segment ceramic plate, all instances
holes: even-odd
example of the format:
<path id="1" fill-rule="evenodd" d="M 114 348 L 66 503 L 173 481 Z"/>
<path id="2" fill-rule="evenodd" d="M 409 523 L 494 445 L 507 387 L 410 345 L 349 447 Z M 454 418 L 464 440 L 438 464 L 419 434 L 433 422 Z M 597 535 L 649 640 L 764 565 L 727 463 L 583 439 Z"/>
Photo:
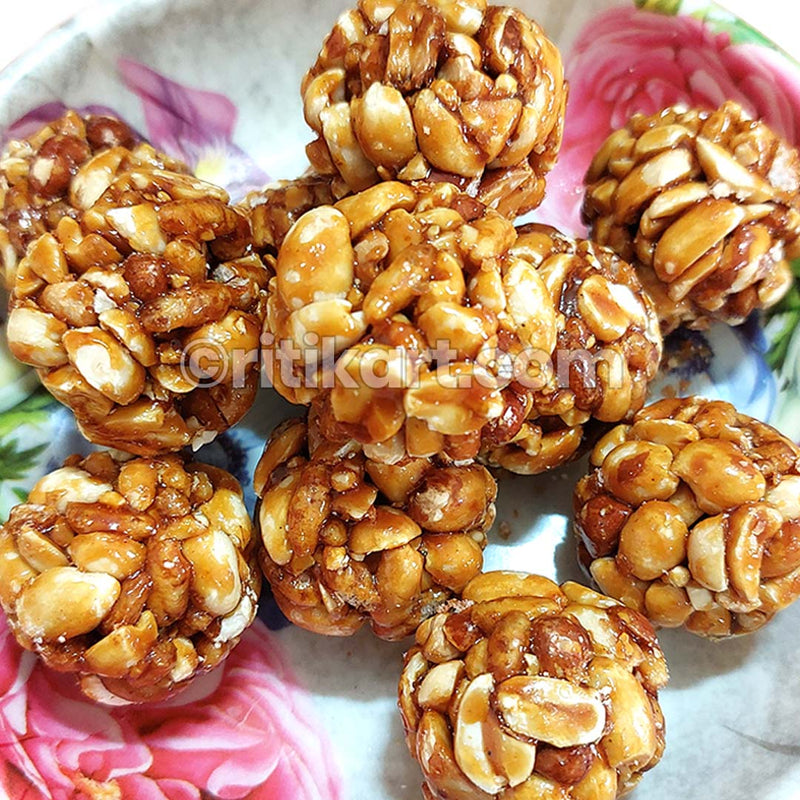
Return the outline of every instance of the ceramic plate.
<path id="1" fill-rule="evenodd" d="M 420 798 L 420 772 L 406 752 L 394 695 L 404 646 L 381 643 L 365 631 L 349 640 L 326 639 L 289 626 L 265 596 L 258 621 L 225 665 L 169 704 L 131 709 L 105 709 L 82 699 L 70 678 L 50 671 L 16 646 L 0 619 L 0 794 L 16 800 L 128 800 L 408 800 Z M 129 121 L 157 146 L 192 164 L 200 176 L 226 186 L 236 198 L 272 178 L 293 178 L 305 168 L 303 147 L 311 139 L 302 118 L 298 84 L 346 0 L 128 0 L 100 5 L 57 31 L 0 75 L 0 136 L 24 136 L 68 107 L 109 108 Z M 605 0 L 519 0 L 520 7 L 540 21 L 562 48 L 571 85 L 564 148 L 548 186 L 548 200 L 534 216 L 575 234 L 583 232 L 578 213 L 581 179 L 592 154 L 609 132 L 637 111 L 651 113 L 674 102 L 713 108 L 726 99 L 738 100 L 793 142 L 800 143 L 800 72 L 792 61 L 742 22 L 702 0 L 661 0 L 642 7 Z M 800 672 L 797 668 L 799 603 L 753 637 L 712 645 L 676 630 L 661 635 L 673 675 L 663 700 L 668 726 L 666 757 L 635 794 L 649 800 L 796 799 L 800 790 Z M 663 374 L 653 395 L 695 392 L 736 401 L 741 410 L 770 421 L 800 440 L 800 293 L 797 288 L 767 318 L 755 318 L 740 328 L 677 335 L 669 343 L 670 371 Z M 502 480 L 498 519 L 505 523 L 486 551 L 487 567 L 527 568 L 561 580 L 579 578 L 568 528 L 571 489 L 581 465 L 546 477 Z M 67 454 L 86 449 L 67 411 L 36 390 L 36 382 L 1 351 L 0 358 L 0 511 L 3 517 L 43 472 L 59 464 Z M 202 450 L 201 458 L 229 468 L 248 487 L 253 467 L 271 427 L 293 411 L 267 389 L 243 425 Z"/>

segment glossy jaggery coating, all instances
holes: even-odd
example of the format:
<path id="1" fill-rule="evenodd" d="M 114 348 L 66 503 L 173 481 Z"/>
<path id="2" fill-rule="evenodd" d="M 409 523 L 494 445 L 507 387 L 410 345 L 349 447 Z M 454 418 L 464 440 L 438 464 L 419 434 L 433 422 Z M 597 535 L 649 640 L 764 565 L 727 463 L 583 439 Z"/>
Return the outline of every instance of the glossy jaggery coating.
<path id="1" fill-rule="evenodd" d="M 683 627 L 703 637 L 720 638 L 752 632 L 767 624 L 773 616 L 800 596 L 800 449 L 772 427 L 740 413 L 729 403 L 690 398 L 660 401 L 638 412 L 631 425 L 617 426 L 598 443 L 591 456 L 591 472 L 579 482 L 575 495 L 575 525 L 581 561 L 602 590 L 648 616 L 657 626 Z"/>
<path id="2" fill-rule="evenodd" d="M 516 9 L 489 5 L 483 0 L 394 0 L 390 3 L 361 0 L 356 8 L 343 14 L 324 43 L 316 63 L 306 74 L 301 90 L 306 121 L 319 136 L 306 150 L 314 169 L 321 174 L 339 175 L 356 193 L 382 180 L 447 180 L 511 218 L 538 206 L 544 195 L 545 177 L 554 165 L 561 144 L 567 91 L 559 51 L 535 22 Z"/>
<path id="3" fill-rule="evenodd" d="M 285 239 L 275 263 L 264 336 L 266 372 L 279 392 L 290 401 L 305 404 L 321 400 L 327 436 L 357 438 L 376 460 L 441 455 L 460 461 L 478 456 L 517 472 L 541 472 L 566 461 L 578 451 L 584 439 L 583 425 L 592 419 L 617 422 L 640 408 L 662 352 L 656 315 L 633 270 L 609 250 L 566 238 L 550 227 L 528 226 L 516 230 L 507 219 L 448 184 L 386 182 L 301 216 Z"/>
<path id="4" fill-rule="evenodd" d="M 584 214 L 595 240 L 610 247 L 639 268 L 640 278 L 657 305 L 665 334 L 681 325 L 702 329 L 715 319 L 735 326 L 744 322 L 753 310 L 772 307 L 787 293 L 793 281 L 789 260 L 800 255 L 800 155 L 762 121 L 751 120 L 738 104 L 728 101 L 715 111 L 668 109 L 651 116 L 637 115 L 605 141 L 588 171 Z"/>
<path id="5" fill-rule="evenodd" d="M 279 181 L 268 185 L 262 189 L 249 193 L 241 205 L 247 213 L 252 233 L 252 246 L 255 251 L 263 256 L 275 257 L 291 227 L 303 214 L 320 206 L 332 204 L 351 192 L 338 178 L 310 173 L 296 179 Z"/>
<path id="6" fill-rule="evenodd" d="M 458 594 L 469 579 L 480 573 L 487 531 L 495 519 L 496 483 L 486 469 L 478 465 L 450 466 L 432 458 L 406 459 L 391 466 L 370 460 L 354 440 L 336 443 L 323 439 L 313 415 L 309 418 L 292 419 L 274 431 L 255 473 L 255 490 L 260 499 L 257 518 L 263 546 L 260 555 L 262 568 L 280 608 L 291 621 L 312 631 L 329 635 L 350 635 L 368 621 L 377 635 L 390 640 L 406 637 L 443 602 Z"/>
<path id="7" fill-rule="evenodd" d="M 80 429 L 91 442 L 143 455 L 175 451 L 187 445 L 200 446 L 239 421 L 252 405 L 259 384 L 258 351 L 269 273 L 259 256 L 251 251 L 250 227 L 245 213 L 231 206 L 225 191 L 179 172 L 144 165 L 120 174 L 78 220 L 63 215 L 53 233 L 45 233 L 31 244 L 16 271 L 7 327 L 8 345 L 15 358 L 36 368 L 44 387 L 75 413 Z"/>
<path id="8" fill-rule="evenodd" d="M 629 419 L 644 405 L 649 384 L 656 374 L 663 351 L 656 311 L 633 268 L 610 250 L 585 240 L 573 240 L 549 226 L 533 224 L 517 227 L 517 240 L 509 252 L 533 264 L 546 286 L 555 307 L 556 346 L 547 366 L 546 378 L 536 388 L 513 383 L 504 391 L 504 416 L 490 423 L 483 432 L 482 457 L 489 463 L 519 474 L 536 474 L 552 469 L 582 453 L 603 424 Z"/>
<path id="9" fill-rule="evenodd" d="M 151 167 L 185 173 L 190 172 L 185 165 L 141 141 L 138 136 L 124 121 L 108 116 L 91 114 L 83 116 L 74 111 L 67 111 L 62 117 L 43 127 L 27 139 L 9 141 L 0 156 L 0 268 L 7 288 L 12 289 L 17 266 L 29 245 L 44 233 L 54 232 L 64 215 L 76 219 L 96 201 L 117 175 L 134 167 Z"/>
<path id="10" fill-rule="evenodd" d="M 644 773 L 659 763 L 665 744 L 664 721 L 657 695 L 668 679 L 667 666 L 651 625 L 639 613 L 573 582 L 560 586 L 543 577 L 513 572 L 488 572 L 473 579 L 464 589 L 462 600 L 453 602 L 418 627 L 415 646 L 408 651 L 399 685 L 399 704 L 410 752 L 419 763 L 424 776 L 423 793 L 426 800 L 529 800 L 614 800 L 636 787 Z"/>
<path id="11" fill-rule="evenodd" d="M 14 508 L 0 531 L 0 599 L 12 632 L 22 646 L 37 653 L 49 667 L 78 675 L 83 692 L 95 700 L 114 705 L 162 700 L 185 688 L 195 676 L 213 669 L 225 658 L 254 619 L 261 580 L 253 555 L 256 542 L 238 482 L 225 471 L 172 456 L 123 460 L 102 450 L 85 457 L 75 456 L 36 483 L 26 502 Z"/>

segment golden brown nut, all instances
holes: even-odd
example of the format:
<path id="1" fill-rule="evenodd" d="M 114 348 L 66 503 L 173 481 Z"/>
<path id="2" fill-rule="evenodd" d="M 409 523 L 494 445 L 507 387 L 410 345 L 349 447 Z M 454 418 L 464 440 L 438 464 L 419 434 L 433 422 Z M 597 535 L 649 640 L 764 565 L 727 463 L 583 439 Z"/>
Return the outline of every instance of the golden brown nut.
<path id="1" fill-rule="evenodd" d="M 734 325 L 742 323 L 754 309 L 772 307 L 791 288 L 792 276 L 788 261 L 800 255 L 800 155 L 762 122 L 750 120 L 738 104 L 727 102 L 714 112 L 671 108 L 651 117 L 637 115 L 605 141 L 588 171 L 584 213 L 596 241 L 609 246 L 631 263 L 641 265 L 640 278 L 656 302 L 665 333 L 683 324 L 698 328 L 715 319 Z"/>
<path id="2" fill-rule="evenodd" d="M 189 444 L 197 447 L 236 423 L 251 407 L 258 385 L 258 343 L 264 315 L 268 272 L 257 254 L 244 255 L 249 247 L 249 226 L 244 213 L 229 206 L 226 192 L 189 176 L 152 167 L 123 172 L 78 221 L 63 216 L 54 233 L 46 233 L 32 243 L 18 268 L 11 298 L 7 332 L 10 351 L 21 361 L 36 367 L 43 384 L 58 400 L 74 410 L 80 429 L 90 441 L 145 456 L 175 450 Z"/>
<path id="3" fill-rule="evenodd" d="M 544 471 L 571 456 L 582 439 L 581 425 L 591 417 L 616 422 L 643 405 L 645 389 L 660 357 L 661 340 L 655 315 L 632 270 L 612 254 L 566 239 L 550 228 L 530 227 L 517 232 L 507 219 L 447 184 L 385 182 L 330 206 L 322 206 L 302 216 L 286 237 L 278 255 L 265 324 L 265 370 L 276 389 L 290 401 L 307 404 L 319 400 L 327 438 L 353 438 L 369 447 L 368 456 L 379 461 L 442 454 L 459 461 L 476 458 L 484 431 L 492 428 L 486 446 L 490 451 L 516 439 L 522 444 L 497 454 L 497 462 L 516 471 Z M 562 427 L 572 431 L 553 448 L 540 446 L 541 434 Z M 553 418 L 520 432 L 528 416 Z"/>
<path id="4" fill-rule="evenodd" d="M 258 520 L 264 548 L 259 551 L 262 568 L 280 608 L 292 622 L 314 632 L 340 636 L 352 634 L 368 620 L 377 636 L 391 641 L 406 636 L 441 603 L 458 593 L 481 569 L 485 534 L 495 519 L 496 483 L 488 471 L 479 465 L 447 466 L 428 458 L 406 459 L 390 466 L 366 458 L 362 449 L 353 439 L 342 444 L 323 440 L 313 415 L 309 423 L 304 419 L 291 419 L 275 430 L 256 470 L 254 484 L 259 500 Z"/>
<path id="5" fill-rule="evenodd" d="M 586 439 L 585 427 L 594 420 L 605 423 L 630 419 L 644 404 L 648 385 L 657 371 L 663 348 L 655 308 L 640 284 L 634 270 L 611 251 L 587 241 L 569 239 L 549 226 L 527 225 L 517 229 L 518 238 L 509 253 L 535 265 L 548 290 L 557 311 L 557 343 L 546 380 L 541 387 L 513 384 L 504 391 L 504 416 L 489 423 L 483 433 L 483 458 L 493 465 L 521 474 L 538 474 L 559 465 L 578 454 Z"/>
<path id="6" fill-rule="evenodd" d="M 359 0 L 357 8 L 345 13 L 326 39 L 316 63 L 305 76 L 301 90 L 306 121 L 319 136 L 306 150 L 310 161 L 319 174 L 340 175 L 353 191 L 360 191 L 384 179 L 419 180 L 431 177 L 449 180 L 511 217 L 537 207 L 543 198 L 546 174 L 553 168 L 560 147 L 567 93 L 560 53 L 538 25 L 516 9 L 487 5 L 486 0 Z"/>
<path id="7" fill-rule="evenodd" d="M 69 110 L 59 119 L 44 127 L 28 139 L 9 142 L 0 156 L 0 269 L 8 289 L 13 287 L 17 265 L 31 243 L 45 232 L 54 232 L 62 216 L 77 218 L 95 202 L 118 174 L 131 168 L 148 166 L 186 173 L 186 166 L 140 141 L 136 133 L 120 120 L 108 116 L 94 115 L 82 116 Z"/>
<path id="8" fill-rule="evenodd" d="M 574 495 L 580 559 L 602 590 L 648 616 L 658 626 L 687 628 L 698 635 L 714 638 L 749 633 L 763 626 L 780 610 L 800 597 L 800 449 L 770 426 L 739 413 L 728 403 L 692 398 L 660 401 L 638 413 L 631 425 L 618 426 L 599 441 L 591 456 L 592 472 L 581 480 Z"/>
<path id="9" fill-rule="evenodd" d="M 490 572 L 473 579 L 465 588 L 462 601 L 454 601 L 417 629 L 416 645 L 407 653 L 399 687 L 399 703 L 409 749 L 422 768 L 425 780 L 422 793 L 427 800 L 612 800 L 629 792 L 662 757 L 665 739 L 664 722 L 657 695 L 668 679 L 666 663 L 651 626 L 641 615 L 576 583 L 557 584 L 543 577 L 511 572 Z"/>
<path id="10" fill-rule="evenodd" d="M 250 193 L 242 204 L 248 213 L 252 234 L 252 244 L 256 252 L 275 256 L 292 225 L 305 213 L 322 205 L 330 205 L 342 196 L 349 194 L 349 190 L 340 179 L 332 176 L 320 176 L 312 173 L 291 181 L 281 181 L 268 185 L 264 189 Z"/>
<path id="11" fill-rule="evenodd" d="M 83 692 L 93 699 L 115 705 L 160 700 L 187 686 L 192 678 L 217 666 L 227 655 L 253 620 L 261 581 L 253 556 L 255 541 L 239 484 L 231 475 L 215 467 L 186 462 L 177 456 L 122 461 L 108 452 L 96 452 L 85 458 L 74 456 L 36 483 L 26 502 L 12 509 L 8 522 L 0 528 L 0 601 L 19 644 L 37 653 L 52 669 L 79 674 Z"/>

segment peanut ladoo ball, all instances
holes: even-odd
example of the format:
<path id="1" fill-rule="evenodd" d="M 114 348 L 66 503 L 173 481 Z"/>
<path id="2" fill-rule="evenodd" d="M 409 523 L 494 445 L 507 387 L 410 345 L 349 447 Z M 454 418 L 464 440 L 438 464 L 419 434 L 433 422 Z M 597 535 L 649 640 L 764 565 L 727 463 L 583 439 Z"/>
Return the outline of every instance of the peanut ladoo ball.
<path id="1" fill-rule="evenodd" d="M 17 268 L 7 327 L 9 349 L 18 360 L 35 367 L 45 388 L 75 413 L 80 431 L 94 443 L 148 456 L 191 446 L 197 448 L 238 422 L 251 407 L 259 384 L 258 345 L 263 320 L 268 272 L 258 255 L 250 252 L 250 229 L 245 213 L 230 206 L 225 191 L 184 174 L 150 167 L 136 168 L 119 175 L 78 221 L 68 216 L 32 243 Z"/>
<path id="2" fill-rule="evenodd" d="M 657 692 L 668 682 L 667 666 L 651 625 L 639 613 L 573 582 L 560 586 L 543 577 L 512 572 L 488 572 L 473 579 L 464 590 L 462 601 L 453 601 L 417 629 L 415 646 L 407 653 L 399 686 L 399 703 L 409 748 L 424 774 L 423 796 L 428 800 L 612 800 L 633 790 L 644 774 L 661 760 L 665 741 L 664 723 Z"/>
<path id="3" fill-rule="evenodd" d="M 476 458 L 483 447 L 489 461 L 518 472 L 541 472 L 573 457 L 583 439 L 583 424 L 593 418 L 618 422 L 640 407 L 661 355 L 661 339 L 654 311 L 633 270 L 610 251 L 567 239 L 553 229 L 537 226 L 516 230 L 507 219 L 448 184 L 386 182 L 303 215 L 287 235 L 276 260 L 265 326 L 265 368 L 271 382 L 284 397 L 295 403 L 321 402 L 320 416 L 328 438 L 353 438 L 362 443 L 369 458 L 390 463 L 404 457 L 445 456 L 460 461 Z"/>
<path id="4" fill-rule="evenodd" d="M 575 495 L 575 525 L 581 561 L 603 591 L 646 615 L 658 626 L 681 627 L 711 639 L 753 632 L 800 596 L 800 449 L 772 427 L 740 413 L 729 403 L 690 398 L 659 401 L 636 414 L 632 425 L 617 426 L 598 443 L 591 456 L 592 472 L 580 480 Z"/>
<path id="5" fill-rule="evenodd" d="M 316 173 L 340 176 L 354 193 L 383 180 L 447 179 L 511 218 L 538 206 L 543 200 L 546 174 L 553 168 L 561 143 L 567 90 L 559 51 L 538 25 L 515 8 L 487 5 L 486 0 L 360 0 L 356 9 L 344 13 L 326 40 L 315 64 L 305 76 L 301 90 L 306 121 L 319 137 L 306 149 Z"/>
<path id="6" fill-rule="evenodd" d="M 793 278 L 788 261 L 800 255 L 800 156 L 762 121 L 751 120 L 737 103 L 727 102 L 715 111 L 668 109 L 652 116 L 637 115 L 605 141 L 588 171 L 584 214 L 595 240 L 610 247 L 638 268 L 642 282 L 655 301 L 665 334 L 683 324 L 699 329 L 715 319 L 737 326 L 756 309 L 766 309 L 778 302 L 791 286 Z"/>
<path id="7" fill-rule="evenodd" d="M 187 462 L 175 455 L 121 461 L 108 452 L 96 452 L 85 458 L 74 456 L 35 484 L 26 502 L 15 507 L 0 531 L 0 600 L 14 636 L 22 646 L 37 653 L 52 669 L 78 674 L 82 691 L 94 700 L 114 705 L 161 700 L 186 687 L 194 677 L 218 666 L 254 619 L 261 578 L 253 558 L 255 541 L 239 484 L 231 475 L 215 467 Z"/>
<path id="8" fill-rule="evenodd" d="M 0 269 L 8 289 L 13 288 L 17 266 L 31 243 L 44 233 L 54 231 L 64 215 L 76 219 L 96 202 L 117 175 L 135 167 L 150 167 L 188 173 L 188 168 L 180 162 L 153 149 L 123 122 L 110 116 L 96 115 L 81 116 L 76 111 L 68 111 L 60 118 L 47 125 L 26 140 L 11 140 L 0 155 Z"/>
<path id="9" fill-rule="evenodd" d="M 495 519 L 496 483 L 488 471 L 480 465 L 453 466 L 429 458 L 407 459 L 390 466 L 368 459 L 356 441 L 333 443 L 322 438 L 312 415 L 310 420 L 293 418 L 276 429 L 255 471 L 255 492 L 260 498 L 258 522 L 264 547 L 260 551 L 261 566 L 281 610 L 293 623 L 314 632 L 330 635 L 350 635 L 368 621 L 376 635 L 392 641 L 408 635 L 443 602 L 460 592 L 468 581 L 481 571 L 487 531 Z"/>

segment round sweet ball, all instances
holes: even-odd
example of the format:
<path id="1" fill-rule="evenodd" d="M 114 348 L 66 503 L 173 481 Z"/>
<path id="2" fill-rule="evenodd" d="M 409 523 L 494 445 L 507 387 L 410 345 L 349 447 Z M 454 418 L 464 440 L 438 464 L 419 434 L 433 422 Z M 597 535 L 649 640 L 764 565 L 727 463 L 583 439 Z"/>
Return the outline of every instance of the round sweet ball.
<path id="1" fill-rule="evenodd" d="M 252 252 L 247 214 L 231 206 L 226 192 L 185 174 L 149 167 L 137 167 L 118 176 L 78 221 L 64 215 L 54 230 L 35 239 L 17 268 L 6 331 L 10 350 L 17 359 L 36 368 L 44 387 L 74 412 L 81 432 L 93 443 L 145 456 L 175 451 L 189 444 L 197 448 L 238 422 L 253 404 L 259 383 L 259 338 L 264 315 L 268 270 L 258 255 Z"/>
<path id="2" fill-rule="evenodd" d="M 486 0 L 360 0 L 356 8 L 343 14 L 324 43 L 316 63 L 305 76 L 301 89 L 306 122 L 319 136 L 306 150 L 317 173 L 339 175 L 353 191 L 360 191 L 382 180 L 412 181 L 431 178 L 448 180 L 510 217 L 527 212 L 542 203 L 546 175 L 555 164 L 562 137 L 567 90 L 560 53 L 537 24 L 515 8 L 487 5 Z"/>
<path id="3" fill-rule="evenodd" d="M 642 282 L 655 299 L 665 333 L 681 325 L 702 329 L 715 319 L 735 326 L 745 321 L 752 311 L 772 307 L 788 292 L 793 280 L 789 261 L 800 255 L 800 155 L 762 121 L 753 120 L 735 102 L 727 102 L 714 112 L 671 108 L 651 116 L 635 115 L 625 127 L 613 133 L 597 153 L 588 171 L 584 213 L 595 240 L 612 248 L 628 261 L 639 265 Z"/>
<path id="4" fill-rule="evenodd" d="M 709 639 L 749 633 L 765 625 L 776 613 L 800 596 L 800 449 L 772 427 L 740 413 L 729 403 L 693 398 L 658 401 L 637 414 L 632 425 L 619 425 L 598 442 L 591 456 L 591 472 L 579 482 L 575 495 L 575 530 L 579 540 L 580 560 L 602 590 L 648 616 L 657 626 L 685 628 Z"/>
<path id="5" fill-rule="evenodd" d="M 86 457 L 74 456 L 36 483 L 26 502 L 15 507 L 0 531 L 0 600 L 15 638 L 55 670 L 78 674 L 82 691 L 94 700 L 112 705 L 163 700 L 184 688 L 197 676 L 216 667 L 226 657 L 255 616 L 261 578 L 253 557 L 255 541 L 239 483 L 223 469 L 186 461 L 175 455 L 125 460 L 102 450 Z"/>
<path id="6" fill-rule="evenodd" d="M 260 501 L 257 518 L 264 547 L 259 552 L 261 566 L 281 610 L 295 624 L 315 632 L 330 635 L 350 635 L 368 621 L 377 636 L 391 641 L 407 636 L 442 603 L 459 594 L 469 580 L 481 572 L 487 532 L 495 518 L 496 483 L 488 471 L 480 465 L 454 466 L 432 458 L 404 459 L 390 466 L 367 458 L 357 441 L 331 442 L 322 438 L 314 420 L 292 419 L 275 430 L 255 473 L 255 489 Z"/>
<path id="7" fill-rule="evenodd" d="M 342 432 L 366 445 L 382 444 L 414 456 L 430 456 L 449 449 L 448 437 L 472 437 L 476 456 L 483 426 L 503 413 L 498 378 L 492 373 L 498 342 L 511 354 L 532 348 L 550 353 L 556 341 L 555 308 L 535 268 L 507 252 L 517 237 L 512 223 L 448 183 L 406 184 L 391 180 L 302 215 L 285 238 L 277 257 L 265 325 L 265 370 L 276 389 L 290 401 L 308 404 L 321 396 Z"/>
<path id="8" fill-rule="evenodd" d="M 652 627 L 639 613 L 573 582 L 560 586 L 544 577 L 513 572 L 489 572 L 476 577 L 465 587 L 462 600 L 451 603 L 417 629 L 415 646 L 407 653 L 399 686 L 399 704 L 409 748 L 424 774 L 423 796 L 428 800 L 613 800 L 629 792 L 660 760 L 665 746 L 665 728 L 657 693 L 668 681 L 666 664 Z"/>
<path id="9" fill-rule="evenodd" d="M 641 408 L 662 353 L 658 318 L 633 269 L 611 251 L 588 242 L 576 242 L 543 225 L 515 228 L 508 219 L 447 183 L 406 184 L 389 181 L 302 215 L 286 236 L 275 263 L 263 338 L 266 373 L 281 395 L 296 403 L 322 402 L 325 427 L 362 443 L 369 458 L 392 463 L 401 458 L 445 456 L 458 461 L 477 458 L 482 448 L 491 462 L 516 472 L 542 472 L 574 456 L 583 440 L 583 425 L 592 419 L 617 423 Z"/>
<path id="10" fill-rule="evenodd" d="M 54 231 L 63 215 L 77 218 L 95 202 L 118 174 L 136 166 L 146 166 L 186 173 L 190 171 L 184 164 L 158 151 L 144 141 L 124 122 L 111 116 L 90 114 L 83 116 L 71 110 L 58 119 L 44 126 L 26 139 L 9 141 L 0 155 L 0 271 L 8 289 L 13 288 L 17 266 L 31 243 L 44 233 Z"/>

